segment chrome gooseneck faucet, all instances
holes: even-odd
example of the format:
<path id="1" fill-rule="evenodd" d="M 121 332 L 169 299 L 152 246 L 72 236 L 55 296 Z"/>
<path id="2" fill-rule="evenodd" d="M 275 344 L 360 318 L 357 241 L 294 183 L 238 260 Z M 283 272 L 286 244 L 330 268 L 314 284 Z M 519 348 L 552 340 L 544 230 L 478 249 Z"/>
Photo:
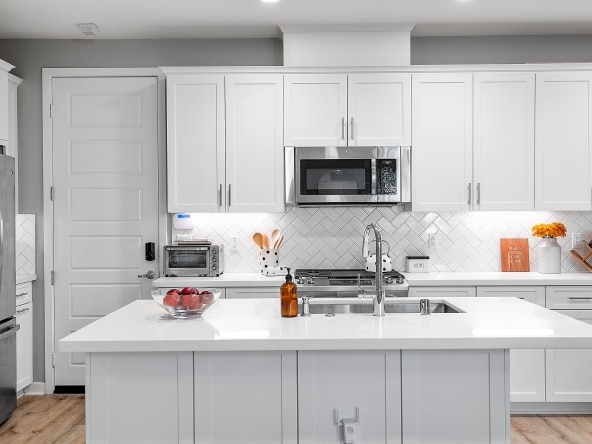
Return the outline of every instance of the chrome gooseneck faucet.
<path id="1" fill-rule="evenodd" d="M 367 225 L 364 233 L 362 251 L 364 257 L 368 257 L 368 246 L 370 230 L 374 231 L 376 247 L 376 259 L 375 263 L 376 269 L 375 273 L 376 287 L 376 293 L 373 299 L 373 312 L 374 316 L 385 316 L 385 307 L 384 300 L 385 294 L 382 288 L 383 283 L 382 262 L 382 245 L 381 230 L 376 223 L 372 223 Z"/>

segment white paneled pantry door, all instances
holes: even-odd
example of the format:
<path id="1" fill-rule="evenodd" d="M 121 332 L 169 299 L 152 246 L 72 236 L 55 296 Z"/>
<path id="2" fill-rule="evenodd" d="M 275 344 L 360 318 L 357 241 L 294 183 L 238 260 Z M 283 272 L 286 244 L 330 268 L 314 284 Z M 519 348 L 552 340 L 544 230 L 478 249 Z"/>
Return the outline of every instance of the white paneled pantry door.
<path id="1" fill-rule="evenodd" d="M 53 206 L 54 298 L 55 386 L 84 385 L 84 355 L 57 352 L 57 340 L 133 300 L 150 297 L 151 280 L 138 277 L 150 269 L 158 274 L 158 255 L 155 261 L 145 261 L 145 242 L 154 242 L 158 245 L 159 216 L 158 155 L 158 100 L 156 77 L 93 77 L 87 78 L 52 78 L 52 86 Z"/>

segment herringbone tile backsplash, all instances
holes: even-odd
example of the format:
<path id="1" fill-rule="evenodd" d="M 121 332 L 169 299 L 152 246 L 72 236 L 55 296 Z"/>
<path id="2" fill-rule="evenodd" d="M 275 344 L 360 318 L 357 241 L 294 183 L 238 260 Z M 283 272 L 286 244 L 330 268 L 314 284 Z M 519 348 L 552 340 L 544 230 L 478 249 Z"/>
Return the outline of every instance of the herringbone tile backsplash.
<path id="1" fill-rule="evenodd" d="M 406 255 L 430 255 L 431 271 L 500 271 L 500 238 L 527 238 L 529 243 L 531 271 L 537 271 L 536 247 L 541 239 L 531 236 L 531 227 L 537 223 L 563 222 L 568 230 L 567 237 L 557 239 L 562 248 L 562 271 L 587 272 L 570 253 L 572 233 L 581 232 L 584 240 L 592 240 L 592 212 L 497 212 L 429 213 L 406 212 L 402 207 L 354 207 L 292 208 L 285 213 L 221 214 L 194 214 L 195 228 L 187 231 L 172 230 L 173 240 L 176 234 L 190 234 L 197 238 L 206 238 L 225 245 L 226 272 L 259 272 L 259 250 L 250 237 L 257 231 L 269 233 L 275 228 L 280 229 L 285 238 L 279 252 L 279 265 L 297 268 L 364 268 L 361 251 L 363 231 L 368 223 L 375 222 L 382 228 L 384 240 L 389 243 L 393 269 L 404 271 Z M 428 249 L 428 235 L 436 232 L 439 245 L 434 249 Z M 230 244 L 232 235 L 237 235 L 239 247 L 233 251 Z"/>

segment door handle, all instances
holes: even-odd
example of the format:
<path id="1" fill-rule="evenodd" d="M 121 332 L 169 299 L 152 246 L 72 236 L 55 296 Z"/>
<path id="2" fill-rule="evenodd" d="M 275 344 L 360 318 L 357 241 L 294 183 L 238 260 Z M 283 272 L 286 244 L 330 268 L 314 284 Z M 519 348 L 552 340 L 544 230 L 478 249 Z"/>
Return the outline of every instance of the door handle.
<path id="1" fill-rule="evenodd" d="M 144 277 L 151 280 L 155 278 L 155 274 L 154 271 L 150 270 L 145 273 L 137 276 L 139 277 L 137 278 L 144 278 Z"/>

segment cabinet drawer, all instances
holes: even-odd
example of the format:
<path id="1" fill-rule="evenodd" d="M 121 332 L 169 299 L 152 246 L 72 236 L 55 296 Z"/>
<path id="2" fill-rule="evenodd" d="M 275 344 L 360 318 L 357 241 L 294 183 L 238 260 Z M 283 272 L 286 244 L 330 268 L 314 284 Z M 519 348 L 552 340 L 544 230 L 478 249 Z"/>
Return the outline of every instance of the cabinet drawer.
<path id="1" fill-rule="evenodd" d="M 477 297 L 516 297 L 541 306 L 545 307 L 545 287 L 541 286 L 481 286 L 477 288 Z"/>
<path id="2" fill-rule="evenodd" d="M 592 310 L 592 286 L 546 286 L 546 307 L 552 309 L 574 310 L 579 309 L 588 309 Z"/>
<path id="3" fill-rule="evenodd" d="M 458 297 L 476 297 L 476 287 L 472 286 L 466 287 L 410 287 L 408 297 L 431 297 L 435 298 Z"/>
<path id="4" fill-rule="evenodd" d="M 280 292 L 279 287 L 244 287 L 226 288 L 226 299 L 243 298 L 272 298 L 276 297 L 279 299 Z"/>
<path id="5" fill-rule="evenodd" d="M 32 302 L 32 285 L 30 281 L 25 283 L 19 284 L 16 287 L 16 305 L 17 307 L 24 304 Z"/>

